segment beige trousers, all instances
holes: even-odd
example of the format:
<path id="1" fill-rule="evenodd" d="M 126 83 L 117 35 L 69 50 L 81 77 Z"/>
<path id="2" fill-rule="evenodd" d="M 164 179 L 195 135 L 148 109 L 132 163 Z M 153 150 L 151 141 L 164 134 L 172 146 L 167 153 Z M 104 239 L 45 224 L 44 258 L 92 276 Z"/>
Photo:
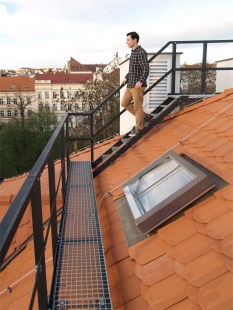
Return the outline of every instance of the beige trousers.
<path id="1" fill-rule="evenodd" d="M 126 88 L 121 104 L 121 106 L 135 116 L 136 120 L 136 124 L 135 128 L 138 130 L 142 130 L 144 127 L 144 114 L 142 104 L 143 106 L 143 94 L 146 87 L 141 87 L 140 89 L 132 88 Z M 133 101 L 133 104 L 130 103 Z"/>

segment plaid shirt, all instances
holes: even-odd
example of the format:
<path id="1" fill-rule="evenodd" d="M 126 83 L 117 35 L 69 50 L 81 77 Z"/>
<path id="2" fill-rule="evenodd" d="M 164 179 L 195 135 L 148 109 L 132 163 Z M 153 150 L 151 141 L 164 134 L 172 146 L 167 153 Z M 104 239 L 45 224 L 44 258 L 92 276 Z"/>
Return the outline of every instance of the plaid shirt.
<path id="1" fill-rule="evenodd" d="M 129 71 L 127 75 L 125 77 L 127 80 L 127 88 L 134 88 L 136 83 L 140 81 L 142 83 L 142 87 L 146 87 L 147 85 L 146 80 L 149 74 L 149 64 L 146 51 L 140 46 L 139 46 L 134 50 L 132 50 L 130 60 L 129 67 Z"/>

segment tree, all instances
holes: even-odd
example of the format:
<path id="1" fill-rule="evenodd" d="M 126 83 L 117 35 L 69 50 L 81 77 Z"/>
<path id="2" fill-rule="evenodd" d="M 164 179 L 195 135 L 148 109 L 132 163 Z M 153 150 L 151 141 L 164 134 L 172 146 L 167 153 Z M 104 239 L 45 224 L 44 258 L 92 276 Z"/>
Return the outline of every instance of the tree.
<path id="1" fill-rule="evenodd" d="M 194 70 L 192 71 L 186 70 L 188 71 L 181 71 L 180 76 L 180 84 L 181 92 L 184 93 L 200 93 L 201 91 L 202 71 L 198 70 Z M 207 70 L 206 73 L 206 87 L 205 91 L 208 93 L 214 93 L 216 89 L 216 70 Z M 187 64 L 181 65 L 181 68 L 202 68 L 202 62 L 201 62 L 190 65 Z M 209 68 L 214 68 L 216 67 L 216 63 L 207 63 L 206 67 Z"/>
<path id="2" fill-rule="evenodd" d="M 31 169 L 47 143 L 53 132 L 56 125 L 54 113 L 45 111 L 36 113 L 32 116 L 24 120 L 24 125 L 20 122 L 13 119 L 7 123 L 2 123 L 0 129 L 0 178 L 10 177 L 21 174 Z M 57 145 L 55 147 L 55 158 L 61 157 Z"/>
<path id="3" fill-rule="evenodd" d="M 13 96 L 11 97 L 10 97 L 6 95 L 8 103 L 14 106 L 14 115 L 11 117 L 14 119 L 20 121 L 22 126 L 26 125 L 25 124 L 26 112 L 26 108 L 34 102 L 36 101 L 35 99 L 35 95 L 33 95 L 27 90 L 23 90 L 22 92 L 20 85 L 16 85 L 16 89 Z M 28 115 L 31 116 L 32 112 L 30 109 L 31 113 Z"/>
<path id="4" fill-rule="evenodd" d="M 104 74 L 100 71 L 96 79 L 85 84 L 83 89 L 80 89 L 77 93 L 78 102 L 76 102 L 76 105 L 79 104 L 79 109 L 75 108 L 76 112 L 80 112 L 82 113 L 91 111 L 94 109 L 108 96 L 119 86 L 119 74 L 115 72 L 111 74 Z M 109 121 L 120 111 L 120 96 L 119 92 L 110 99 L 110 100 L 97 111 L 94 113 L 93 122 L 93 130 L 95 134 Z M 90 129 L 90 120 L 88 116 L 79 116 L 73 123 L 71 130 L 71 137 L 90 137 L 91 132 Z M 114 121 L 111 125 L 95 138 L 95 142 L 105 139 L 119 133 L 119 119 Z M 73 143 L 71 150 L 79 149 L 85 146 L 89 145 L 90 141 L 81 142 Z"/>

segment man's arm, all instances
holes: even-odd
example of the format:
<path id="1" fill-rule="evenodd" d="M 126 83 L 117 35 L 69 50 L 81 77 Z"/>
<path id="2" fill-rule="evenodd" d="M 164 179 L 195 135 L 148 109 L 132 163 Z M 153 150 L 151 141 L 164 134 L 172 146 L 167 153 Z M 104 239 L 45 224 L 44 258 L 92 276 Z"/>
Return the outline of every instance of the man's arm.
<path id="1" fill-rule="evenodd" d="M 126 84 L 128 79 L 128 74 L 127 74 L 122 82 L 122 84 Z"/>
<path id="2" fill-rule="evenodd" d="M 145 84 L 147 78 L 149 74 L 149 64 L 146 52 L 142 50 L 141 50 L 138 57 L 139 65 L 141 67 L 142 71 L 142 73 L 140 77 L 138 82 L 136 83 L 135 88 L 139 88 L 144 84 Z"/>

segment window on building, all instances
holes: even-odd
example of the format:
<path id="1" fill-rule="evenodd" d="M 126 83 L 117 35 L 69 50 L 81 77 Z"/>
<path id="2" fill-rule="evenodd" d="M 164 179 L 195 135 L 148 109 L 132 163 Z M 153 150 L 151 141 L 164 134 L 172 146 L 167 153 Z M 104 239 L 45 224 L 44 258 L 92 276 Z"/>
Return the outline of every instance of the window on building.
<path id="1" fill-rule="evenodd" d="M 82 110 L 85 111 L 86 109 L 86 105 L 84 104 L 82 104 Z"/>
<path id="2" fill-rule="evenodd" d="M 27 112 L 28 116 L 31 116 L 32 114 L 32 110 L 28 110 Z"/>
<path id="3" fill-rule="evenodd" d="M 25 85 L 24 88 L 25 90 L 29 89 L 29 85 Z"/>
<path id="4" fill-rule="evenodd" d="M 17 104 L 17 98 L 13 98 L 13 104 Z"/>
<path id="5" fill-rule="evenodd" d="M 9 98 L 7 98 L 7 104 L 11 104 L 11 99 Z"/>
<path id="6" fill-rule="evenodd" d="M 42 92 L 38 92 L 38 99 L 42 99 Z"/>
<path id="7" fill-rule="evenodd" d="M 57 111 L 57 104 L 53 104 L 53 110 L 56 111 Z"/>
<path id="8" fill-rule="evenodd" d="M 172 151 L 169 151 L 141 172 L 126 182 L 122 186 L 137 225 L 144 234 L 149 232 L 165 221 L 170 217 L 198 198 L 209 190 L 214 187 L 214 183 L 210 180 L 208 176 Z"/>
<path id="9" fill-rule="evenodd" d="M 78 99 L 79 97 L 78 91 L 75 91 L 74 94 L 75 99 Z"/>
<path id="10" fill-rule="evenodd" d="M 4 99 L 2 98 L 0 98 L 0 104 L 4 104 Z"/>
<path id="11" fill-rule="evenodd" d="M 65 108 L 64 104 L 61 104 L 61 110 L 64 111 L 65 109 Z"/>
<path id="12" fill-rule="evenodd" d="M 14 110 L 14 116 L 17 117 L 18 117 L 19 113 L 18 114 L 18 110 Z"/>
<path id="13" fill-rule="evenodd" d="M 45 94 L 45 99 L 49 99 L 49 92 L 46 91 Z"/>
<path id="14" fill-rule="evenodd" d="M 29 96 L 27 99 L 27 104 L 31 104 L 31 98 Z"/>
<path id="15" fill-rule="evenodd" d="M 22 98 L 20 98 L 20 104 L 23 105 L 24 105 L 24 99 Z"/>
<path id="16" fill-rule="evenodd" d="M 90 106 L 90 111 L 94 110 L 93 109 L 93 104 L 88 105 Z"/>
<path id="17" fill-rule="evenodd" d="M 14 90 L 16 86 L 17 85 L 11 85 L 10 88 L 12 90 Z"/>
<path id="18" fill-rule="evenodd" d="M 68 111 L 72 110 L 72 104 L 68 104 Z"/>
<path id="19" fill-rule="evenodd" d="M 72 92 L 71 91 L 67 91 L 67 98 L 70 99 L 72 98 Z"/>
<path id="20" fill-rule="evenodd" d="M 64 92 L 62 91 L 60 91 L 60 97 L 61 99 L 64 98 Z"/>
<path id="21" fill-rule="evenodd" d="M 79 105 L 76 104 L 74 107 L 76 113 L 77 112 L 79 111 Z"/>
<path id="22" fill-rule="evenodd" d="M 53 92 L 53 99 L 56 99 L 57 97 L 57 92 Z"/>
<path id="23" fill-rule="evenodd" d="M 4 117 L 4 110 L 1 110 L 0 112 L 0 116 L 3 117 Z"/>
<path id="24" fill-rule="evenodd" d="M 7 112 L 7 116 L 10 117 L 12 116 L 12 114 L 11 110 L 8 110 Z"/>
<path id="25" fill-rule="evenodd" d="M 45 107 L 46 111 L 50 111 L 50 108 L 48 104 L 46 104 Z"/>

